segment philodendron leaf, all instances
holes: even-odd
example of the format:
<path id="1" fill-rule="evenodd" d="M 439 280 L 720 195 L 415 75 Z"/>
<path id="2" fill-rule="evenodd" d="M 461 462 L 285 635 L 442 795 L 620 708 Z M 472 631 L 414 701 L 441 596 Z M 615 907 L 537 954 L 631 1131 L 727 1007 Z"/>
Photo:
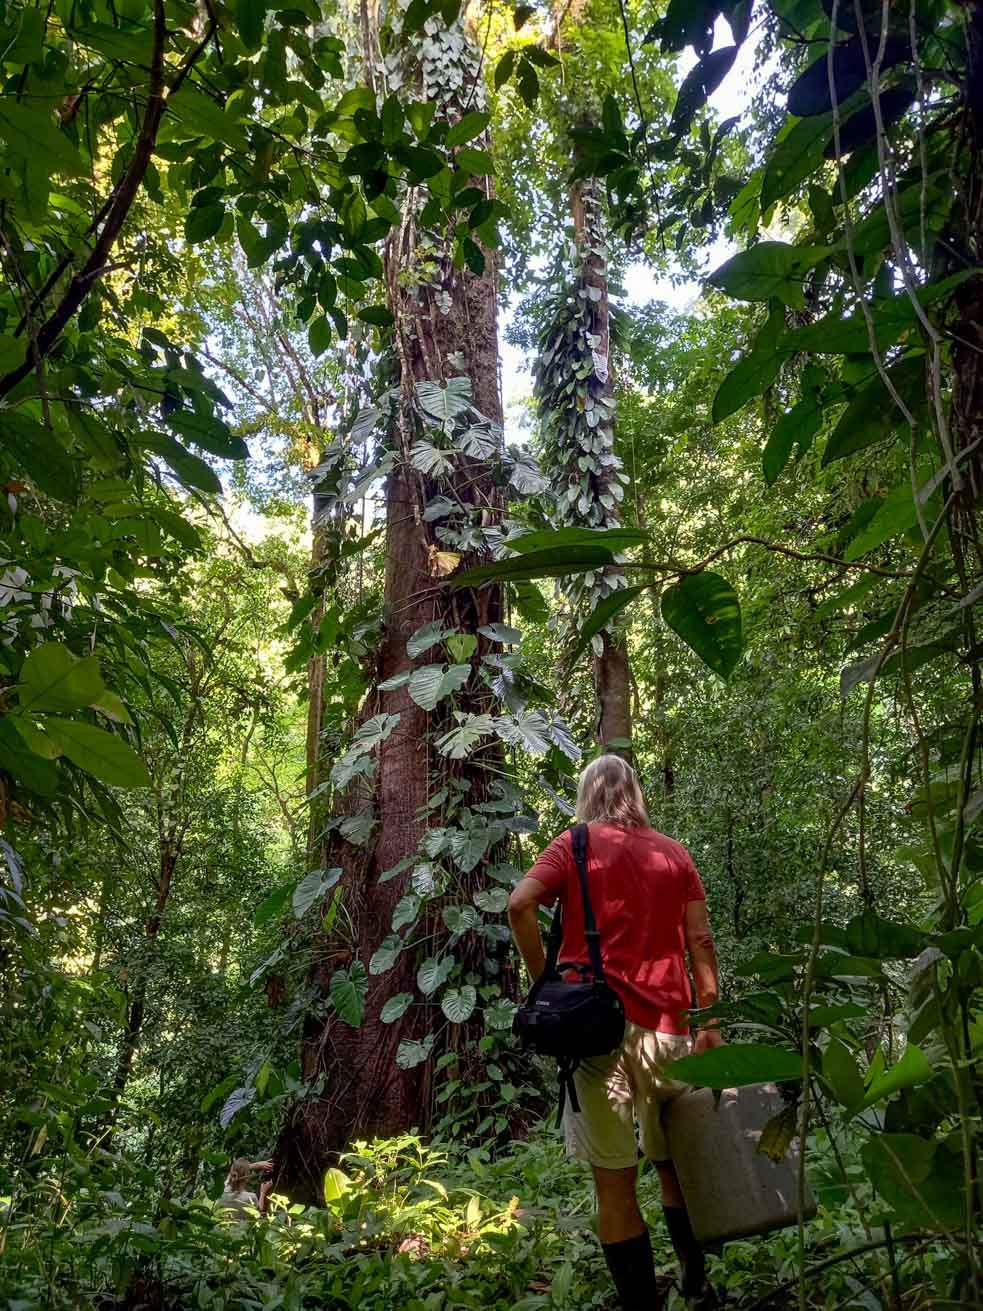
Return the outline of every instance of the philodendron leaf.
<path id="1" fill-rule="evenodd" d="M 403 948 L 403 943 L 399 936 L 393 933 L 386 936 L 371 958 L 369 964 L 369 972 L 373 975 L 385 973 L 392 967 Z"/>
<path id="2" fill-rule="evenodd" d="M 749 1043 L 745 1044 L 730 1044 L 679 1059 L 666 1067 L 666 1073 L 672 1078 L 697 1086 L 721 1089 L 744 1086 L 761 1082 L 783 1081 L 801 1078 L 801 1057 L 799 1053 L 767 1044 Z"/>
<path id="3" fill-rule="evenodd" d="M 669 625 L 704 661 L 714 672 L 725 678 L 730 677 L 744 650 L 740 604 L 736 593 L 723 576 L 707 571 L 685 576 L 662 595 L 661 614 Z"/>
<path id="4" fill-rule="evenodd" d="M 391 1024 L 401 1019 L 413 1001 L 413 993 L 400 993 L 388 999 L 382 1008 L 380 1015 L 381 1021 L 386 1024 Z"/>
<path id="5" fill-rule="evenodd" d="M 477 1002 L 477 991 L 473 985 L 466 985 L 458 989 L 450 989 L 441 1000 L 441 1009 L 448 1020 L 458 1024 L 465 1023 L 473 1013 Z"/>
<path id="6" fill-rule="evenodd" d="M 433 711 L 441 700 L 462 688 L 472 673 L 470 664 L 459 664 L 448 667 L 432 664 L 413 671 L 408 684 L 409 695 L 423 710 Z"/>
<path id="7" fill-rule="evenodd" d="M 417 657 L 444 639 L 448 632 L 444 625 L 441 621 L 432 621 L 423 625 L 414 632 L 407 641 L 406 646 L 407 655 L 411 658 Z"/>
<path id="8" fill-rule="evenodd" d="M 428 1034 L 422 1041 L 412 1040 L 404 1040 L 399 1045 L 396 1056 L 396 1065 L 402 1069 L 412 1069 L 426 1061 L 430 1056 L 435 1039 L 433 1034 Z"/>
<path id="9" fill-rule="evenodd" d="M 423 962 L 417 972 L 417 985 L 425 997 L 433 994 L 441 984 L 447 980 L 454 968 L 454 959 L 450 955 L 442 958 L 430 957 Z"/>
<path id="10" fill-rule="evenodd" d="M 309 872 L 298 884 L 292 895 L 292 910 L 296 919 L 302 918 L 313 905 L 320 901 L 327 892 L 337 884 L 343 872 L 340 867 L 326 870 L 317 869 Z"/>
<path id="11" fill-rule="evenodd" d="M 361 1025 L 364 1015 L 364 1005 L 368 987 L 368 974 L 360 961 L 354 961 L 348 969 L 337 970 L 332 976 L 329 987 L 331 999 L 339 1018 L 345 1023 L 356 1028 Z"/>

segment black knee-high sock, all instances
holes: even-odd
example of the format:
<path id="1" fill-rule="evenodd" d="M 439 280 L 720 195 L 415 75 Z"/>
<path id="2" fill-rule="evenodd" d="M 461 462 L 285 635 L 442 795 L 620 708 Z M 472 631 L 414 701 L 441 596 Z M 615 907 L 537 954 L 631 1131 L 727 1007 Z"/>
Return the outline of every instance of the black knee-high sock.
<path id="1" fill-rule="evenodd" d="M 703 1289 L 705 1282 L 705 1255 L 702 1247 L 694 1235 L 686 1208 L 663 1206 L 663 1212 L 668 1232 L 682 1270 L 682 1291 L 685 1296 L 697 1296 Z"/>
<path id="2" fill-rule="evenodd" d="M 602 1250 L 615 1285 L 624 1311 L 659 1311 L 661 1301 L 657 1283 L 649 1234 L 646 1230 L 635 1237 L 614 1243 L 602 1243 Z"/>

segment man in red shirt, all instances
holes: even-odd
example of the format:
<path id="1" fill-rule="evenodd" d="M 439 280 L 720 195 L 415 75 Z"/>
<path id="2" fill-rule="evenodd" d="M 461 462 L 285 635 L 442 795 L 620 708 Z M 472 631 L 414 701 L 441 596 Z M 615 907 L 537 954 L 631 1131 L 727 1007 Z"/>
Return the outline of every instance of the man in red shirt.
<path id="1" fill-rule="evenodd" d="M 716 1027 L 701 1029 L 692 1041 L 684 1013 L 692 1006 L 687 954 L 699 1007 L 711 1005 L 718 999 L 718 972 L 701 879 L 686 848 L 650 827 L 636 773 L 621 757 L 604 754 L 585 768 L 578 785 L 577 820 L 588 825 L 588 886 L 597 924 L 606 979 L 623 1001 L 626 1019 L 625 1041 L 612 1055 L 584 1061 L 574 1075 L 581 1112 L 566 1106 L 563 1120 L 568 1154 L 591 1163 L 597 1193 L 599 1238 L 625 1311 L 654 1311 L 659 1301 L 649 1235 L 637 1201 L 636 1121 L 643 1151 L 659 1171 L 667 1229 L 682 1266 L 682 1290 L 689 1299 L 706 1295 L 704 1254 L 693 1234 L 661 1124 L 662 1107 L 685 1086 L 665 1076 L 664 1067 L 679 1056 L 720 1044 Z M 545 954 L 537 917 L 538 906 L 560 902 L 564 918 L 560 960 L 588 964 L 582 901 L 569 830 L 553 840 L 512 893 L 508 913 L 515 940 L 533 982 L 545 969 Z"/>

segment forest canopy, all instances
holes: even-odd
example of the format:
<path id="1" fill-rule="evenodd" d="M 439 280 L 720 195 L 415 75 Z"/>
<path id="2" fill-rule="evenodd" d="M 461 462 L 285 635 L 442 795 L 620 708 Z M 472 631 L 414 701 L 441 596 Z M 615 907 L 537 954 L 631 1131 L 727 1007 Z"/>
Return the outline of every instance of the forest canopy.
<path id="1" fill-rule="evenodd" d="M 980 1158 L 983 1099 L 983 542 L 983 6 L 976 0 L 570 0 L 565 4 L 223 0 L 5 0 L 0 12 L 0 1299 L 12 1311 L 71 1308 L 492 1307 L 508 1311 L 612 1305 L 592 1230 L 592 1194 L 554 1132 L 555 1070 L 513 1037 L 513 1015 L 529 984 L 505 919 L 512 888 L 573 815 L 578 772 L 601 752 L 621 755 L 637 768 L 652 824 L 690 849 L 705 885 L 720 963 L 722 1046 L 683 1059 L 678 1075 L 712 1090 L 777 1082 L 783 1100 L 761 1146 L 779 1159 L 799 1140 L 798 1217 L 784 1232 L 730 1243 L 711 1262 L 711 1281 L 735 1308 L 983 1306 Z M 269 1206 L 232 1218 L 218 1200 L 236 1160 L 272 1166 Z"/>

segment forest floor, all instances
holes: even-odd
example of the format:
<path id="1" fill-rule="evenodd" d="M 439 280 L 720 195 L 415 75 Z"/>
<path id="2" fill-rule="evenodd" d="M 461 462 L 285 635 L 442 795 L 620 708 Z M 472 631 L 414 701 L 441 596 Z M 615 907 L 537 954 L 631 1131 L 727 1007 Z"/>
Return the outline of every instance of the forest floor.
<path id="1" fill-rule="evenodd" d="M 424 1146 L 412 1136 L 360 1147 L 326 1178 L 323 1209 L 276 1204 L 268 1218 L 229 1214 L 205 1198 L 131 1200 L 123 1183 L 103 1188 L 96 1176 L 59 1184 L 60 1203 L 45 1213 L 41 1207 L 11 1207 L 7 1215 L 5 1259 L 0 1264 L 0 1305 L 11 1311 L 303 1311 L 356 1308 L 360 1311 L 449 1311 L 453 1308 L 481 1308 L 485 1311 L 612 1310 L 616 1304 L 593 1228 L 593 1199 L 583 1168 L 565 1160 L 558 1138 L 545 1126 L 527 1142 L 510 1144 L 500 1152 Z M 730 1245 L 710 1262 L 713 1283 L 729 1307 L 794 1305 L 797 1236 L 795 1229 Z M 869 1253 L 864 1261 L 842 1262 L 810 1285 L 810 1304 L 827 1307 L 878 1307 L 883 1269 Z M 821 1200 L 819 1214 L 807 1229 L 808 1246 L 819 1261 L 856 1223 L 838 1202 L 827 1208 Z M 671 1250 L 662 1227 L 655 1171 L 644 1170 L 640 1189 L 659 1269 L 669 1277 L 674 1270 Z M 142 1170 L 133 1167 L 133 1186 L 140 1187 Z M 671 1293 L 669 1310 L 683 1302 Z"/>

